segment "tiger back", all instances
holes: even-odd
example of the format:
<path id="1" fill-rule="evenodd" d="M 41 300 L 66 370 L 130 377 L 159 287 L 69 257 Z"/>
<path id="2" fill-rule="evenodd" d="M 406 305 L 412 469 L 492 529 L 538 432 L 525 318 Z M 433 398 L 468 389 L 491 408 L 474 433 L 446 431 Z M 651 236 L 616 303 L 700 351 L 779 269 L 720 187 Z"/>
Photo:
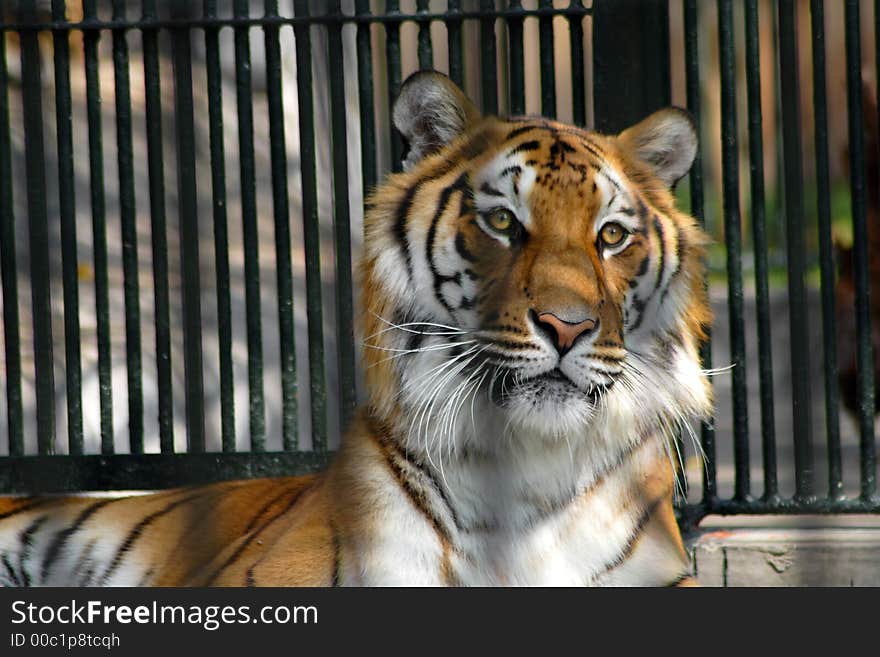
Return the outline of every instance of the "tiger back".
<path id="1" fill-rule="evenodd" d="M 366 210 L 364 252 L 359 269 L 367 398 L 328 471 L 315 476 L 226 483 L 141 496 L 7 500 L 0 509 L 0 580 L 9 585 L 676 585 L 694 583 L 673 510 L 675 436 L 711 411 L 711 395 L 697 352 L 710 316 L 704 285 L 704 235 L 693 218 L 677 209 L 670 188 L 689 170 L 696 152 L 696 133 L 687 114 L 675 108 L 663 109 L 618 135 L 604 135 L 541 118 L 481 116 L 459 88 L 441 74 L 423 71 L 406 80 L 393 110 L 394 124 L 410 144 L 402 173 L 391 175 L 370 197 Z"/>

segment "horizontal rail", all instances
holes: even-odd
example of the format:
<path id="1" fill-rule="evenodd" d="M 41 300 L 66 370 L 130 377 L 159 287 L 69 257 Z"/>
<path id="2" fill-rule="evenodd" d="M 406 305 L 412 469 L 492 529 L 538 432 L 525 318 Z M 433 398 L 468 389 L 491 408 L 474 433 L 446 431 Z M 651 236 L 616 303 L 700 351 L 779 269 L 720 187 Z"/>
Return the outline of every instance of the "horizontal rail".
<path id="1" fill-rule="evenodd" d="M 379 14 L 359 14 L 355 15 L 335 13 L 310 16 L 287 16 L 269 15 L 250 17 L 215 17 L 156 19 L 152 18 L 140 20 L 134 19 L 65 21 L 23 22 L 0 22 L 0 31 L 59 31 L 78 30 L 83 31 L 106 30 L 244 27 L 260 27 L 305 24 L 374 23 L 396 24 L 404 22 L 427 23 L 437 21 L 443 22 L 492 18 L 512 19 L 535 17 L 584 17 L 592 14 L 591 8 L 576 6 L 562 8 L 544 7 L 533 9 L 520 8 L 424 13 L 415 14 L 394 12 Z"/>
<path id="2" fill-rule="evenodd" d="M 211 483 L 217 481 L 263 477 L 292 476 L 323 470 L 332 458 L 334 452 L 265 452 L 261 453 L 205 453 L 114 455 L 92 455 L 71 457 L 46 455 L 0 458 L 0 489 L 5 494 L 57 493 L 79 491 L 150 490 Z"/>

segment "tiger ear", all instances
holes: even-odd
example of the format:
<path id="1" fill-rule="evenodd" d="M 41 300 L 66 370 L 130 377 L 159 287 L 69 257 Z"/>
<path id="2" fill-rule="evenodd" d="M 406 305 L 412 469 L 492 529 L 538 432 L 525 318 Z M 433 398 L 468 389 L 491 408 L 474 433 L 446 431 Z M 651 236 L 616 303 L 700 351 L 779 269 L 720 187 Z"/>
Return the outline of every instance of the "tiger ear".
<path id="1" fill-rule="evenodd" d="M 688 111 L 675 107 L 670 107 L 655 112 L 642 121 L 619 134 L 618 139 L 627 150 L 652 167 L 655 173 L 667 186 L 671 187 L 688 172 L 696 156 L 698 145 L 698 138 L 694 121 Z"/>
<path id="2" fill-rule="evenodd" d="M 393 109 L 393 123 L 410 145 L 402 165 L 406 172 L 423 158 L 438 151 L 457 137 L 480 118 L 479 111 L 452 80 L 440 73 L 433 71 L 421 71 L 410 76 L 403 84 Z"/>

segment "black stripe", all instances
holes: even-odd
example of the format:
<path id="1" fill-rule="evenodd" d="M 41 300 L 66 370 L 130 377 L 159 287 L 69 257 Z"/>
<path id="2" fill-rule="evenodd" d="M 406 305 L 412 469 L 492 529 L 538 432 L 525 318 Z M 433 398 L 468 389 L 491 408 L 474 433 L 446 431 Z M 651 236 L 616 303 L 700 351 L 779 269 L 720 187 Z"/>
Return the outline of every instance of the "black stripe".
<path id="1" fill-rule="evenodd" d="M 455 317 L 454 310 L 443 297 L 441 288 L 443 284 L 453 279 L 453 277 L 441 275 L 434 261 L 435 238 L 439 223 L 448 206 L 451 195 L 457 191 L 461 191 L 464 196 L 468 196 L 469 186 L 467 182 L 467 173 L 463 173 L 450 185 L 443 189 L 438 200 L 438 204 L 427 235 L 425 248 L 426 252 L 426 259 L 432 275 L 435 297 L 453 318 Z"/>
<path id="2" fill-rule="evenodd" d="M 294 493 L 291 499 L 283 510 L 269 519 L 246 537 L 235 551 L 221 566 L 216 569 L 208 579 L 206 586 L 211 586 L 223 571 L 233 563 L 238 560 L 251 543 L 276 520 L 291 510 L 296 503 L 305 492 L 311 488 L 311 486 L 306 486 L 298 491 L 288 491 Z"/>
<path id="3" fill-rule="evenodd" d="M 654 294 L 658 291 L 662 283 L 665 265 L 665 256 L 666 252 L 665 235 L 661 222 L 655 214 L 653 220 L 653 225 L 658 237 L 660 244 L 660 252 L 657 278 L 654 289 Z"/>
<path id="4" fill-rule="evenodd" d="M 505 137 L 504 141 L 509 141 L 523 134 L 538 128 L 538 126 L 530 125 L 525 125 L 514 129 Z"/>
<path id="5" fill-rule="evenodd" d="M 23 579 L 23 586 L 30 586 L 31 580 L 26 567 L 26 562 L 29 556 L 29 552 L 33 546 L 32 536 L 36 533 L 41 525 L 49 519 L 49 515 L 44 515 L 37 518 L 26 528 L 21 533 L 18 540 L 21 544 L 21 549 L 19 553 L 19 571 Z"/>
<path id="6" fill-rule="evenodd" d="M 157 519 L 169 513 L 179 506 L 200 496 L 204 493 L 197 493 L 172 502 L 159 510 L 144 517 L 129 533 L 116 552 L 109 566 L 100 580 L 100 584 L 104 587 L 121 564 L 125 555 L 142 535 L 145 529 Z"/>
<path id="7" fill-rule="evenodd" d="M 688 569 L 679 574 L 676 578 L 665 585 L 667 587 L 677 587 L 681 585 L 684 581 L 690 579 L 694 579 L 692 574 Z"/>
<path id="8" fill-rule="evenodd" d="M 70 526 L 56 534 L 49 546 L 43 558 L 41 569 L 41 582 L 45 583 L 49 574 L 51 567 L 60 554 L 66 543 L 72 535 L 76 533 L 88 519 L 103 507 L 115 501 L 113 498 L 96 502 L 84 509 Z"/>
<path id="9" fill-rule="evenodd" d="M 495 188 L 491 186 L 488 182 L 484 182 L 480 189 L 481 192 L 487 195 L 498 197 L 503 197 L 505 196 L 502 192 Z"/>
<path id="10" fill-rule="evenodd" d="M 41 498 L 29 503 L 25 503 L 21 506 L 13 510 L 0 514 L 0 520 L 2 520 L 33 509 L 41 507 L 59 500 L 53 498 Z"/>
<path id="11" fill-rule="evenodd" d="M 18 587 L 22 586 L 17 574 L 13 568 L 8 558 L 8 555 L 4 553 L 2 557 L 2 562 L 12 584 Z"/>
<path id="12" fill-rule="evenodd" d="M 502 178 L 515 173 L 518 177 L 522 172 L 522 168 L 518 165 L 514 165 L 506 168 L 500 172 L 499 177 Z"/>
<path id="13" fill-rule="evenodd" d="M 255 528 L 265 513 L 281 500 L 296 490 L 299 486 L 295 486 L 285 489 L 262 506 L 257 513 L 253 515 L 249 523 L 245 528 L 241 535 L 247 534 Z"/>
<path id="14" fill-rule="evenodd" d="M 630 331 L 634 331 L 639 328 L 643 320 L 645 313 L 646 301 L 643 301 L 634 296 L 632 304 L 633 308 L 638 314 L 638 316 L 634 323 L 630 326 Z"/>
<path id="15" fill-rule="evenodd" d="M 91 585 L 91 576 L 93 575 L 95 566 L 94 559 L 94 550 L 97 543 L 97 538 L 93 538 L 85 547 L 82 552 L 73 569 L 73 573 L 83 573 L 79 581 L 78 586 L 82 587 Z"/>
<path id="16" fill-rule="evenodd" d="M 445 490 L 429 467 L 416 455 L 410 452 L 393 440 L 390 429 L 375 417 L 371 416 L 368 419 L 370 426 L 370 433 L 376 441 L 394 471 L 404 477 L 402 484 L 405 488 L 409 486 L 409 482 L 405 480 L 404 474 L 392 459 L 389 450 L 393 450 L 400 459 L 420 472 L 427 480 L 434 492 L 438 495 L 448 511 L 456 528 L 461 529 L 461 524 L 456 512 L 449 500 Z M 439 519 L 427 510 L 420 506 L 426 514 L 439 523 Z M 417 491 L 412 491 L 413 495 L 418 495 Z M 407 493 L 412 489 L 407 488 Z M 448 531 L 443 534 L 448 536 Z"/>
<path id="17" fill-rule="evenodd" d="M 339 537 L 338 530 L 334 522 L 331 519 L 330 526 L 332 534 L 332 540 L 334 551 L 334 566 L 331 586 L 335 588 L 340 586 L 341 558 L 341 543 Z"/>
<path id="18" fill-rule="evenodd" d="M 410 251 L 408 234 L 407 233 L 407 225 L 408 215 L 415 195 L 418 191 L 421 185 L 422 181 L 420 180 L 407 190 L 397 209 L 393 232 L 398 242 L 404 257 L 408 276 L 411 281 L 413 277 L 412 258 Z"/>
<path id="19" fill-rule="evenodd" d="M 508 157 L 523 152 L 528 152 L 540 149 L 541 143 L 537 140 L 531 140 L 529 141 L 523 142 L 518 145 L 509 151 L 507 155 Z"/>
<path id="20" fill-rule="evenodd" d="M 139 581 L 136 587 L 142 587 L 147 586 L 153 576 L 155 572 L 155 568 L 149 568 L 145 573 Z"/>
<path id="21" fill-rule="evenodd" d="M 623 564 L 632 554 L 637 544 L 650 520 L 665 498 L 667 494 L 663 494 L 648 504 L 642 512 L 623 546 L 618 552 L 617 556 L 605 565 L 592 579 L 595 580 L 606 575 Z"/>

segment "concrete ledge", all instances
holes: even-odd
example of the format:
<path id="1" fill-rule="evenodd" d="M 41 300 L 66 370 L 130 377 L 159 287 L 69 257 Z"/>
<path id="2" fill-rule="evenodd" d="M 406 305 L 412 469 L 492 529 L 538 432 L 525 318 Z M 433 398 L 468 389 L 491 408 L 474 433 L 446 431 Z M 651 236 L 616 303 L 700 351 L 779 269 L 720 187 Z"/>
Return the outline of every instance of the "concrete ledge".
<path id="1" fill-rule="evenodd" d="M 693 559 L 695 572 L 701 586 L 880 586 L 880 516 L 745 516 L 732 518 L 710 517 L 702 522 L 697 533 L 689 537 L 687 541 Z"/>

